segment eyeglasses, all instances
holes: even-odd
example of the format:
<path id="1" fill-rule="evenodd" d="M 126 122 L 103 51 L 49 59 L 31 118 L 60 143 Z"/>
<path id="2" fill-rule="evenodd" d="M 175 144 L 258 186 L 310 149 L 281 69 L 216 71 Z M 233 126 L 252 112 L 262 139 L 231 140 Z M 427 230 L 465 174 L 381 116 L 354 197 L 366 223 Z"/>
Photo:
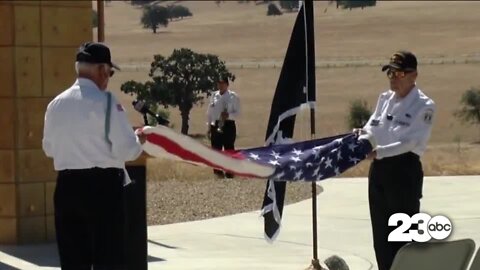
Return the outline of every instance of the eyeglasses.
<path id="1" fill-rule="evenodd" d="M 115 72 L 112 68 L 109 72 L 109 76 L 112 77 L 115 73 Z"/>
<path id="2" fill-rule="evenodd" d="M 386 72 L 388 78 L 391 79 L 397 78 L 400 79 L 404 78 L 406 75 L 407 74 L 412 72 L 410 71 L 405 71 L 391 70 L 391 69 Z"/>
<path id="3" fill-rule="evenodd" d="M 405 73 L 404 71 L 392 70 L 388 70 L 387 73 L 386 72 L 388 78 L 391 79 L 397 78 L 400 79 L 405 77 Z"/>

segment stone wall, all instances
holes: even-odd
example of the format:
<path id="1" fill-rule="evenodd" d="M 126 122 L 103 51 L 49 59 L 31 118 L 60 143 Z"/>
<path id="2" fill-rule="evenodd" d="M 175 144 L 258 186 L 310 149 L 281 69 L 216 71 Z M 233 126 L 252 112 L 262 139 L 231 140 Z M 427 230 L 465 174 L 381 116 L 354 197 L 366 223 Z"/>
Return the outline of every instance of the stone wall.
<path id="1" fill-rule="evenodd" d="M 52 98 L 70 86 L 75 78 L 74 62 L 76 50 L 81 43 L 92 40 L 92 1 L 0 1 L 0 87 L 0 126 L 3 130 L 0 134 L 0 244 L 16 244 L 54 241 L 53 197 L 56 175 L 53 169 L 53 161 L 44 155 L 41 145 L 44 115 L 47 105 Z"/>

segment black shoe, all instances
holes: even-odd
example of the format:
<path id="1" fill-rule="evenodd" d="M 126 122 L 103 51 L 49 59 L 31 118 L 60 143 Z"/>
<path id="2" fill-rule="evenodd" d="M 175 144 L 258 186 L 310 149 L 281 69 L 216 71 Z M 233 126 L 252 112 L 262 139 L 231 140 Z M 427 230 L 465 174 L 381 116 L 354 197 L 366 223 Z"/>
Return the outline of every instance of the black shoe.
<path id="1" fill-rule="evenodd" d="M 221 179 L 225 178 L 225 175 L 223 171 L 218 170 L 214 170 L 214 174 L 216 178 L 220 178 Z"/>

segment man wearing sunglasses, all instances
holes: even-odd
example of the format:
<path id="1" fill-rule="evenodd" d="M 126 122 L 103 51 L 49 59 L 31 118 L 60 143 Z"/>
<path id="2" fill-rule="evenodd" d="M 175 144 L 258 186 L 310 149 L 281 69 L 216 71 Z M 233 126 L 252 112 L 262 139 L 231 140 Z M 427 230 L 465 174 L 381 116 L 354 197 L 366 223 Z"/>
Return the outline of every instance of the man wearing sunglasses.
<path id="1" fill-rule="evenodd" d="M 75 67 L 78 78 L 73 85 L 52 100 L 48 105 L 45 117 L 43 148 L 46 155 L 53 158 L 55 170 L 59 172 L 54 198 L 56 236 L 62 269 L 125 269 L 125 225 L 123 188 L 130 180 L 125 169 L 125 162 L 136 159 L 142 153 L 141 138 L 137 137 L 127 119 L 124 109 L 112 94 L 108 92 L 107 87 L 114 68 L 120 70 L 112 61 L 109 48 L 105 44 L 89 42 L 82 45 L 77 52 Z"/>
<path id="2" fill-rule="evenodd" d="M 391 56 L 390 62 L 382 67 L 382 71 L 386 72 L 390 85 L 390 89 L 380 95 L 376 108 L 369 120 L 360 132 L 371 132 L 376 141 L 376 146 L 369 156 L 372 161 L 369 173 L 369 203 L 375 253 L 379 270 L 389 270 L 398 250 L 407 243 L 403 242 L 388 242 L 388 236 L 395 227 L 388 227 L 388 218 L 395 213 L 406 213 L 410 217 L 419 212 L 422 194 L 423 176 L 422 166 L 420 159 L 425 150 L 430 136 L 435 109 L 435 103 L 416 86 L 416 79 L 418 75 L 417 66 L 417 59 L 413 53 L 406 51 L 398 51 Z"/>

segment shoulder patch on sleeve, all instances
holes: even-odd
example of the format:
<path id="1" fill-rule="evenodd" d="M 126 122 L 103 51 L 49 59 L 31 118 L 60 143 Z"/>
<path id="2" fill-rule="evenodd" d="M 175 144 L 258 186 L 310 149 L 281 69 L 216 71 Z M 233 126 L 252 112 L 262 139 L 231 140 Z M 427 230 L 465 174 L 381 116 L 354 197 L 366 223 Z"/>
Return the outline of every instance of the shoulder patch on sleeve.
<path id="1" fill-rule="evenodd" d="M 124 109 L 122 105 L 120 104 L 118 104 L 116 105 L 117 111 L 124 111 Z"/>
<path id="2" fill-rule="evenodd" d="M 430 108 L 428 109 L 424 112 L 424 114 L 423 119 L 426 124 L 431 124 L 433 119 L 434 110 Z"/>

